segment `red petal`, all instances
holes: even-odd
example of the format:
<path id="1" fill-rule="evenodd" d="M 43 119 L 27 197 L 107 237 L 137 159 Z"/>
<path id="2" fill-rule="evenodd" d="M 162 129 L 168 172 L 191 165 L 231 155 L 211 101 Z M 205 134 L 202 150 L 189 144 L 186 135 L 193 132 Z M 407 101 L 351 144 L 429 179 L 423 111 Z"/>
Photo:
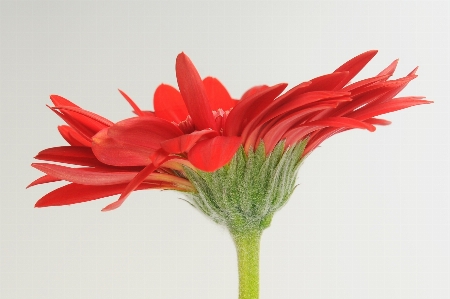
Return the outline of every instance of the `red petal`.
<path id="1" fill-rule="evenodd" d="M 290 97 L 299 90 L 302 90 L 312 84 L 308 80 L 308 82 L 304 82 L 294 87 L 289 90 L 284 94 L 280 96 L 273 101 L 260 113 L 249 122 L 244 128 L 242 132 L 242 135 L 244 138 L 258 126 L 262 126 L 264 122 L 260 122 L 267 114 L 271 112 L 276 108 L 282 105 L 284 100 L 292 98 Z"/>
<path id="2" fill-rule="evenodd" d="M 171 86 L 163 84 L 160 84 L 156 90 L 154 96 L 154 103 L 155 115 L 160 118 L 178 123 L 185 120 L 189 114 L 180 92 Z"/>
<path id="3" fill-rule="evenodd" d="M 139 116 L 144 116 L 144 114 L 141 110 L 136 104 L 126 93 L 119 89 L 118 90 L 121 94 L 127 101 L 132 107 L 134 109 L 134 113 L 135 113 Z"/>
<path id="4" fill-rule="evenodd" d="M 336 72 L 320 76 L 310 80 L 311 84 L 295 92 L 292 96 L 294 96 L 300 93 L 304 93 L 314 91 L 329 91 L 340 90 L 339 85 L 340 87 L 341 82 L 347 78 L 349 74 L 346 70 L 341 72 Z"/>
<path id="5" fill-rule="evenodd" d="M 374 101 L 380 100 L 385 97 L 391 88 L 392 87 L 380 86 L 373 89 L 355 96 L 352 96 L 353 100 L 350 102 L 341 103 L 337 108 L 329 111 L 325 114 L 320 116 L 323 118 L 327 116 L 342 116 L 346 115 L 359 108 L 365 105 L 369 105 Z M 319 119 L 319 116 L 315 118 L 315 119 Z"/>
<path id="6" fill-rule="evenodd" d="M 144 110 L 142 111 L 144 116 L 156 116 L 155 112 L 153 111 Z"/>
<path id="7" fill-rule="evenodd" d="M 68 205 L 95 200 L 101 198 L 119 194 L 124 190 L 127 185 L 125 184 L 105 186 L 98 186 L 80 185 L 72 183 L 55 190 L 49 193 L 36 202 L 35 207 L 59 206 Z M 139 185 L 135 190 L 149 189 L 154 188 L 161 188 L 161 184 L 146 184 L 148 183 Z"/>
<path id="8" fill-rule="evenodd" d="M 147 183 L 161 183 L 163 182 L 169 184 L 166 188 L 174 190 L 182 191 L 187 192 L 191 192 L 195 191 L 195 188 L 189 180 L 180 177 L 175 175 L 160 173 L 152 173 L 146 178 L 144 182 Z"/>
<path id="9" fill-rule="evenodd" d="M 419 67 L 418 66 L 412 70 L 407 76 L 407 77 L 410 76 L 415 76 L 417 71 Z"/>
<path id="10" fill-rule="evenodd" d="M 58 125 L 58 130 L 62 136 L 70 145 L 75 146 L 81 146 L 90 147 L 91 145 L 91 141 L 85 138 L 85 137 L 69 126 L 65 125 L 60 125 L 59 127 Z"/>
<path id="11" fill-rule="evenodd" d="M 200 140 L 202 139 L 214 137 L 218 135 L 217 131 L 211 130 L 203 130 L 201 131 L 196 131 L 190 134 L 184 135 L 168 140 L 161 142 L 161 145 L 164 150 L 169 153 L 175 154 L 187 152 Z"/>
<path id="12" fill-rule="evenodd" d="M 385 126 L 386 125 L 390 125 L 392 122 L 388 120 L 376 118 L 368 118 L 370 119 L 366 119 L 365 122 L 368 123 L 375 125 L 381 125 Z"/>
<path id="13" fill-rule="evenodd" d="M 372 132 L 376 129 L 373 125 L 359 121 L 354 119 L 342 117 L 330 117 L 325 119 L 309 122 L 301 125 L 288 131 L 283 138 L 286 138 L 286 146 L 292 145 L 305 138 L 308 133 L 315 131 L 324 127 L 337 127 L 341 129 L 357 128 L 366 129 Z M 313 143 L 313 139 L 307 144 Z M 335 130 L 334 128 L 331 129 Z"/>
<path id="14" fill-rule="evenodd" d="M 350 130 L 346 128 L 342 128 L 328 127 L 314 133 L 313 132 L 314 136 L 313 136 L 309 139 L 306 147 L 303 153 L 303 157 L 307 155 L 318 146 L 325 140 L 334 135 L 341 132 L 348 130 Z"/>
<path id="15" fill-rule="evenodd" d="M 240 101 L 233 109 L 228 115 L 224 130 L 224 136 L 239 136 L 246 125 L 254 118 L 263 111 L 266 107 L 270 105 L 277 96 L 286 88 L 287 84 L 281 83 L 265 89 L 257 93 L 252 96 Z"/>
<path id="16" fill-rule="evenodd" d="M 342 91 L 350 91 L 357 93 L 357 90 L 375 83 L 382 81 L 386 81 L 390 76 L 391 75 L 381 75 L 383 76 L 378 76 L 365 79 L 354 83 L 342 88 Z"/>
<path id="17" fill-rule="evenodd" d="M 345 63 L 333 72 L 343 72 L 347 71 L 348 73 L 347 77 L 337 86 L 334 88 L 339 89 L 343 87 L 360 72 L 369 61 L 376 55 L 378 51 L 376 50 L 372 50 L 365 52 L 351 59 Z"/>
<path id="18" fill-rule="evenodd" d="M 60 112 L 56 110 L 55 110 L 48 106 L 51 110 L 61 118 L 72 128 L 85 139 L 91 141 L 92 136 L 96 134 L 98 132 L 97 131 L 85 126 L 83 123 L 81 123 L 71 116 Z"/>
<path id="19" fill-rule="evenodd" d="M 151 159 L 153 165 L 158 168 L 160 165 L 169 160 L 175 158 L 173 157 L 167 158 L 168 156 L 168 154 L 164 149 L 160 148 L 150 155 L 150 159 Z"/>
<path id="20" fill-rule="evenodd" d="M 145 179 L 147 177 L 157 168 L 154 164 L 149 164 L 131 180 L 122 192 L 121 195 L 118 200 L 110 204 L 101 210 L 104 211 L 110 211 L 120 207 L 132 191 L 134 191 Z"/>
<path id="21" fill-rule="evenodd" d="M 218 136 L 213 138 L 202 141 L 198 143 L 189 151 L 188 158 L 191 163 L 196 167 L 203 171 L 212 172 L 220 168 L 229 162 L 237 151 L 241 144 L 241 139 L 238 137 L 233 137 Z"/>
<path id="22" fill-rule="evenodd" d="M 359 109 L 356 111 L 365 111 L 383 102 L 390 99 L 401 91 L 415 76 L 406 77 L 385 82 L 380 82 L 364 87 L 352 91 L 352 95 L 353 101 L 340 104 L 338 108 L 317 116 L 317 120 L 319 116 L 323 117 L 328 116 L 352 116 L 355 109 Z"/>
<path id="23" fill-rule="evenodd" d="M 366 129 L 372 132 L 376 130 L 374 126 L 355 119 L 343 117 L 328 117 L 328 118 L 320 120 L 310 122 L 300 125 L 301 126 L 315 126 L 334 127 L 357 128 Z"/>
<path id="24" fill-rule="evenodd" d="M 154 151 L 154 149 L 146 148 L 134 145 L 124 144 L 108 136 L 106 132 L 110 129 L 104 129 L 98 133 L 93 137 L 92 150 L 96 158 L 103 163 L 116 166 L 142 166 L 147 165 L 152 162 L 149 157 Z"/>
<path id="25" fill-rule="evenodd" d="M 246 136 L 257 127 L 269 120 L 267 115 L 272 113 L 276 109 L 305 93 L 319 91 L 324 92 L 329 91 L 333 91 L 338 84 L 347 76 L 348 72 L 343 72 L 341 73 L 334 73 L 325 75 L 318 77 L 306 82 L 299 84 L 288 91 L 284 94 L 279 97 L 269 105 L 256 117 L 250 122 L 246 126 L 243 131 L 242 136 Z"/>
<path id="26" fill-rule="evenodd" d="M 358 110 L 351 114 L 351 118 L 352 117 L 359 120 L 365 120 L 369 118 L 399 110 L 407 108 L 412 106 L 424 104 L 429 104 L 433 102 L 431 101 L 423 100 L 419 100 L 418 97 L 408 97 L 404 98 L 398 98 L 387 102 L 381 103 L 378 105 L 374 106 L 369 109 L 364 109 Z"/>
<path id="27" fill-rule="evenodd" d="M 51 161 L 72 164 L 86 166 L 99 166 L 104 165 L 99 162 L 93 153 L 91 148 L 82 146 L 78 147 L 74 146 L 63 146 L 59 147 L 49 148 L 39 152 L 35 158 L 41 160 Z"/>
<path id="28" fill-rule="evenodd" d="M 202 81 L 195 67 L 187 55 L 182 53 L 177 56 L 176 63 L 176 72 L 177 80 L 180 91 L 189 113 L 197 130 L 207 129 L 210 128 L 215 130 L 216 126 L 209 101 Z"/>
<path id="29" fill-rule="evenodd" d="M 217 110 L 220 108 L 225 111 L 229 110 L 234 107 L 236 103 L 231 97 L 226 89 L 223 85 L 218 79 L 211 77 L 207 77 L 203 80 L 203 84 L 212 110 Z"/>
<path id="30" fill-rule="evenodd" d="M 317 104 L 312 107 L 303 109 L 298 111 L 279 118 L 262 137 L 263 139 L 266 151 L 266 154 L 270 153 L 276 145 L 282 138 L 286 131 L 288 130 L 301 120 L 304 116 L 316 111 L 336 106 L 336 104 Z M 252 143 L 252 147 L 256 145 L 255 139 Z"/>
<path id="31" fill-rule="evenodd" d="M 27 188 L 37 185 L 42 184 L 58 181 L 60 181 L 60 179 L 54 177 L 49 175 L 45 175 L 35 180 L 26 187 Z"/>
<path id="32" fill-rule="evenodd" d="M 182 131 L 174 124 L 162 119 L 155 117 L 135 117 L 133 118 L 126 119 L 117 123 L 108 129 L 107 134 L 110 137 L 121 143 L 125 143 L 134 146 L 138 146 L 155 150 L 160 149 L 160 142 L 183 135 Z"/>
<path id="33" fill-rule="evenodd" d="M 41 163 L 33 163 L 31 166 L 47 174 L 62 180 L 65 180 L 73 183 L 85 185 L 113 185 L 117 184 L 126 183 L 132 180 L 136 176 L 137 172 L 104 172 L 100 169 L 92 168 L 72 168 L 53 164 Z"/>
<path id="34" fill-rule="evenodd" d="M 322 126 L 312 126 L 310 127 L 298 127 L 291 130 L 287 132 L 283 138 L 285 138 L 285 146 L 288 147 L 293 145 L 306 138 L 306 136 L 312 132 L 319 130 L 323 128 Z"/>
<path id="35" fill-rule="evenodd" d="M 100 130 L 106 127 L 112 126 L 114 123 L 105 118 L 92 112 L 83 109 L 78 107 L 64 106 L 55 106 L 50 109 L 55 109 L 61 111 L 65 114 L 69 115 L 81 122 L 85 125 L 90 127 L 95 130 Z"/>
<path id="36" fill-rule="evenodd" d="M 351 94 L 349 92 L 317 91 L 305 93 L 291 99 L 279 108 L 273 110 L 272 112 L 267 114 L 259 123 L 263 123 L 275 117 L 289 112 L 290 111 L 303 107 L 309 104 L 318 102 L 324 100 L 332 99 L 334 98 L 339 99 L 342 101 L 351 101 L 351 98 L 347 97 Z"/>
<path id="37" fill-rule="evenodd" d="M 392 76 L 395 71 L 396 68 L 398 64 L 399 59 L 396 59 L 387 67 L 381 72 L 376 76 L 380 76 L 387 75 Z"/>
<path id="38" fill-rule="evenodd" d="M 270 86 L 264 85 L 259 85 L 261 86 L 256 86 L 251 88 L 244 93 L 241 97 L 241 101 L 248 98 L 253 96 L 254 95 L 267 89 Z"/>
<path id="39" fill-rule="evenodd" d="M 50 98 L 54 105 L 57 106 L 68 106 L 81 108 L 72 102 L 66 99 L 65 98 L 58 95 L 50 95 Z"/>
<path id="40" fill-rule="evenodd" d="M 391 99 L 399 93 L 408 85 L 410 81 L 416 78 L 417 76 L 413 74 L 410 74 L 405 77 L 385 82 L 381 82 L 378 84 L 374 84 L 375 88 L 381 91 L 385 91 L 383 95 L 375 99 L 368 101 L 367 105 L 366 105 L 361 108 L 357 111 L 364 111 L 376 106 Z M 370 90 L 369 91 L 365 91 L 359 96 L 367 97 L 371 88 L 370 86 L 366 89 Z"/>

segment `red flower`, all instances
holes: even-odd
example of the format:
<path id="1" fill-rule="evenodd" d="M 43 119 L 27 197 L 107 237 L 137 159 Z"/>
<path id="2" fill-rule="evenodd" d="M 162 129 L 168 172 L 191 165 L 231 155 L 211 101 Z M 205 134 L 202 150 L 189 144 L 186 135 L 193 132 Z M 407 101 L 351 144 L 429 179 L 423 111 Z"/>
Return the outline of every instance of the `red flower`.
<path id="1" fill-rule="evenodd" d="M 215 171 L 228 163 L 242 144 L 246 152 L 257 147 L 261 140 L 265 143 L 266 155 L 270 153 L 281 140 L 285 140 L 285 146 L 289 148 L 308 137 L 308 143 L 303 155 L 307 155 L 326 139 L 333 135 L 350 129 L 359 128 L 374 131 L 376 125 L 388 125 L 390 121 L 374 118 L 379 115 L 421 104 L 432 103 L 419 97 L 408 97 L 394 98 L 415 76 L 415 70 L 403 78 L 390 80 L 397 64 L 396 60 L 376 76 L 347 85 L 375 55 L 377 51 L 368 51 L 353 58 L 331 73 L 300 84 L 281 95 L 287 84 L 283 83 L 272 86 L 256 86 L 247 91 L 240 100 L 233 100 L 224 87 L 216 78 L 208 77 L 202 80 L 190 59 L 183 53 L 179 54 L 176 61 L 176 74 L 180 91 L 168 85 L 161 84 L 156 90 L 154 97 L 154 112 L 141 110 L 126 94 L 120 91 L 133 108 L 137 116 L 114 123 L 98 115 L 83 109 L 63 98 L 55 95 L 50 97 L 55 106 L 50 108 L 69 125 L 58 127 L 61 134 L 70 145 L 42 150 L 35 159 L 79 165 L 84 167 L 75 168 L 45 163 L 35 163 L 31 165 L 47 174 L 29 185 L 65 180 L 71 183 L 47 194 L 36 203 L 36 207 L 73 204 L 116 194 L 121 194 L 118 200 L 103 209 L 105 211 L 118 208 L 132 191 L 143 189 L 171 189 L 188 192 L 196 190 L 184 174 L 182 165 L 210 172 Z"/>

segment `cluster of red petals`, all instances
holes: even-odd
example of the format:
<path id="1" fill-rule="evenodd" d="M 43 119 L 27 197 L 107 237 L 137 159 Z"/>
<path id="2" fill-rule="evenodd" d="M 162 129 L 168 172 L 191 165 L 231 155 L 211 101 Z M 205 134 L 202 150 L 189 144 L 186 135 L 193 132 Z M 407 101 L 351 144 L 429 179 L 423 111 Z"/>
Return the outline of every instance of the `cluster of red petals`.
<path id="1" fill-rule="evenodd" d="M 76 168 L 46 163 L 35 163 L 31 165 L 46 174 L 29 185 L 33 185 L 62 180 L 71 183 L 47 194 L 36 203 L 36 207 L 73 204 L 121 193 L 118 200 L 102 209 L 106 211 L 118 208 L 132 191 L 144 189 L 172 189 L 182 191 L 194 191 L 193 186 L 183 175 L 183 165 L 206 171 L 215 171 L 229 162 L 241 145 L 248 151 L 263 141 L 268 155 L 279 141 L 285 140 L 287 148 L 308 137 L 308 143 L 303 155 L 307 155 L 329 136 L 351 129 L 358 128 L 374 131 L 376 125 L 388 125 L 389 121 L 374 117 L 412 106 L 431 102 L 419 97 L 395 97 L 416 75 L 414 70 L 403 78 L 388 80 L 393 74 L 397 64 L 397 59 L 376 76 L 353 83 L 348 84 L 375 55 L 378 51 L 368 51 L 353 58 L 331 73 L 300 84 L 282 94 L 287 85 L 283 83 L 272 86 L 256 86 L 244 93 L 240 100 L 232 99 L 226 89 L 216 78 L 208 77 L 202 80 L 190 59 L 183 53 L 179 54 L 176 61 L 176 73 L 179 90 L 162 83 L 154 93 L 154 111 L 142 111 L 124 92 L 120 91 L 133 108 L 137 116 L 114 123 L 98 115 L 83 109 L 60 96 L 52 95 L 51 99 L 55 106 L 50 108 L 68 124 L 58 128 L 60 133 L 70 145 L 43 150 L 37 155 L 37 159 L 82 166 Z"/>

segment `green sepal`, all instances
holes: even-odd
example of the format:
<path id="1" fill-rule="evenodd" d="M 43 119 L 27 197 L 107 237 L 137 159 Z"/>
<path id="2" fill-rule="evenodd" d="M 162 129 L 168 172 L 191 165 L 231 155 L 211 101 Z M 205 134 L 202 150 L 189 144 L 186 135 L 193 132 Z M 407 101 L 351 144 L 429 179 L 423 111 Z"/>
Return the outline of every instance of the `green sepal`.
<path id="1" fill-rule="evenodd" d="M 264 143 L 261 141 L 255 150 L 251 149 L 246 154 L 242 145 L 228 164 L 214 172 L 205 172 L 184 166 L 185 175 L 194 186 L 196 191 L 187 194 L 194 206 L 218 223 L 225 225 L 232 231 L 236 233 L 252 230 L 262 230 L 269 227 L 274 213 L 285 205 L 295 188 L 295 182 L 298 169 L 302 161 L 301 157 L 307 143 L 306 139 L 291 147 L 285 148 L 285 141 L 280 141 L 270 153 L 266 156 Z"/>

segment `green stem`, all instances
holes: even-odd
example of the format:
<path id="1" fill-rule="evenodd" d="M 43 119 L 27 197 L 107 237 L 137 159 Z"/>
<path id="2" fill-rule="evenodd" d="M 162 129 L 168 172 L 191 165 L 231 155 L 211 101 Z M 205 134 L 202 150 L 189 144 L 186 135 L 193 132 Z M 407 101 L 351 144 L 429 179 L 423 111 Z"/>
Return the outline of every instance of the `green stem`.
<path id="1" fill-rule="evenodd" d="M 259 299 L 259 255 L 261 234 L 261 230 L 250 230 L 252 231 L 240 232 L 239 233 L 231 232 L 236 246 L 238 259 L 239 283 L 239 299 Z"/>

